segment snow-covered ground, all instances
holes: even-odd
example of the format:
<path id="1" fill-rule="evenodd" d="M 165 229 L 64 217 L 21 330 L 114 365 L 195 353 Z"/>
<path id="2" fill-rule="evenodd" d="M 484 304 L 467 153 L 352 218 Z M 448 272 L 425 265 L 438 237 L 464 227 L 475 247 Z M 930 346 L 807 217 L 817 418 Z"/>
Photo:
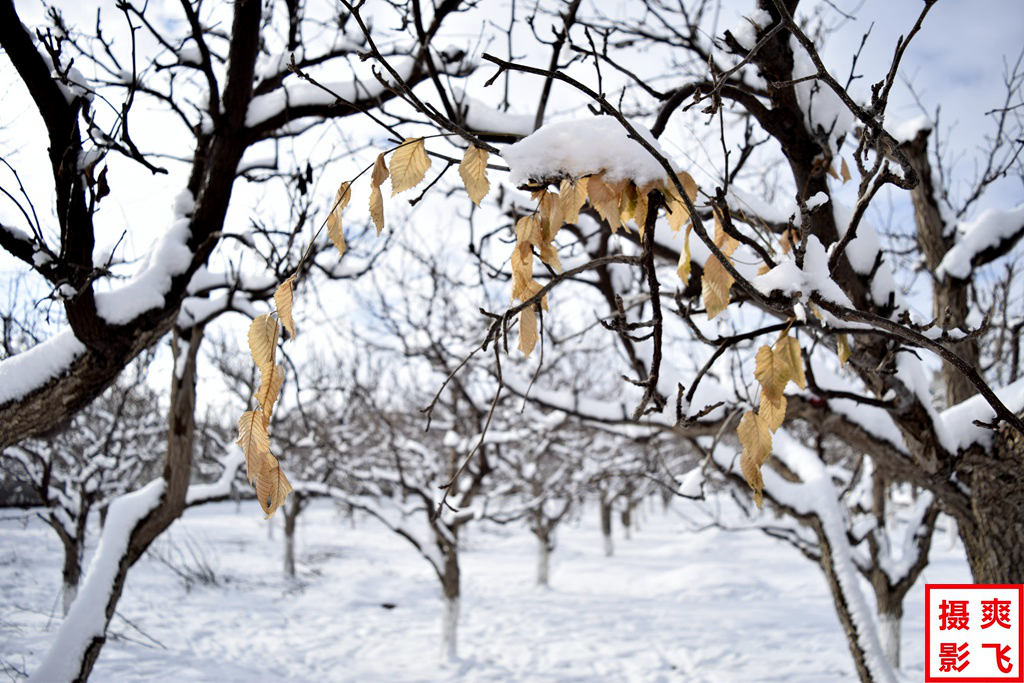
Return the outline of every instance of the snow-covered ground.
<path id="1" fill-rule="evenodd" d="M 534 588 L 534 542 L 524 529 L 513 526 L 470 529 L 463 558 L 463 607 L 458 662 L 439 664 L 440 602 L 438 581 L 408 543 L 369 520 L 344 518 L 328 501 L 317 502 L 301 516 L 297 538 L 298 580 L 288 581 L 281 575 L 282 535 L 278 518 L 271 538 L 254 502 L 211 504 L 189 510 L 155 546 L 168 563 L 147 555 L 132 572 L 107 644 L 96 667 L 92 681 L 174 680 L 179 681 L 420 681 L 443 680 L 490 681 L 822 681 L 855 679 L 850 656 L 820 569 L 788 546 L 756 532 L 690 531 L 682 515 L 689 503 L 677 500 L 666 514 L 651 500 L 631 541 L 616 537 L 616 556 L 604 558 L 595 509 L 563 528 L 552 562 L 552 589 Z M 30 513 L 0 511 L 0 671 L 12 678 L 39 665 L 59 622 L 60 548 L 54 533 Z M 930 565 L 907 599 L 902 646 L 907 680 L 920 680 L 923 667 L 923 583 L 970 581 L 962 549 L 940 532 L 936 537 Z M 217 584 L 187 584 L 174 570 L 192 565 L 190 547 L 213 568 Z"/>

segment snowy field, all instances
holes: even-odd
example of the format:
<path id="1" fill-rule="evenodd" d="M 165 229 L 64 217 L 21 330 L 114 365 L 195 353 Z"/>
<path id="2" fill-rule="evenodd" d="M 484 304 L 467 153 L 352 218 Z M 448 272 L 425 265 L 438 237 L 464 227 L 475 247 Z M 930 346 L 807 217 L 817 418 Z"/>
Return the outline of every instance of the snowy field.
<path id="1" fill-rule="evenodd" d="M 256 680 L 321 681 L 512 681 L 823 681 L 855 679 L 851 659 L 820 569 L 791 548 L 758 532 L 689 531 L 683 512 L 689 503 L 677 500 L 666 514 L 653 500 L 642 511 L 639 530 L 627 541 L 617 534 L 614 558 L 604 557 L 595 508 L 563 528 L 552 561 L 552 589 L 534 588 L 534 540 L 521 526 L 471 528 L 462 558 L 464 598 L 459 637 L 460 658 L 454 663 L 439 664 L 441 602 L 437 579 L 408 543 L 371 521 L 357 518 L 354 525 L 325 500 L 316 503 L 300 516 L 297 534 L 298 579 L 290 582 L 281 573 L 282 537 L 278 518 L 271 538 L 254 502 L 213 504 L 189 510 L 132 571 L 107 643 L 91 680 L 251 681 Z M 38 665 L 59 622 L 60 546 L 54 533 L 30 513 L 6 510 L 0 516 L 0 671 L 13 679 Z M 937 532 L 930 565 L 907 598 L 902 646 L 905 680 L 922 679 L 924 582 L 970 581 L 962 549 Z M 197 566 L 189 547 L 212 568 L 217 583 L 188 585 L 178 572 Z"/>

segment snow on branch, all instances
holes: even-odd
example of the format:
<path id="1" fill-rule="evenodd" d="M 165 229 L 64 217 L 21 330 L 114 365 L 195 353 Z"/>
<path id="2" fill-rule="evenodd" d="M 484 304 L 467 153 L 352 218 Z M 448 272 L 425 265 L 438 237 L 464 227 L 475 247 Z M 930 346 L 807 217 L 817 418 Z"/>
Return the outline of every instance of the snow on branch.
<path id="1" fill-rule="evenodd" d="M 1009 251 L 1017 241 L 1024 237 L 1024 203 L 1008 210 L 988 209 L 972 221 L 959 224 L 957 230 L 959 234 L 957 242 L 946 254 L 939 266 L 936 274 L 940 279 L 948 276 L 960 279 L 968 279 L 974 268 L 989 262 Z"/>

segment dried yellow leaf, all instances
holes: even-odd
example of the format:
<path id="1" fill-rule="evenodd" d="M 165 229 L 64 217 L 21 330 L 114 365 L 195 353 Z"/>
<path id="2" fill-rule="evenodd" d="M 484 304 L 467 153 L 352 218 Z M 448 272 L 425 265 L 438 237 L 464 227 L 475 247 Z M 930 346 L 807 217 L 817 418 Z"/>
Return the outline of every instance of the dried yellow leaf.
<path id="1" fill-rule="evenodd" d="M 557 249 L 553 243 L 546 243 L 541 245 L 539 250 L 539 254 L 541 261 L 552 267 L 556 272 L 561 273 L 562 271 L 562 267 Z"/>
<path id="2" fill-rule="evenodd" d="M 639 189 L 633 214 L 633 217 L 638 229 L 640 236 L 643 237 L 646 226 L 648 216 L 649 200 L 649 195 Z"/>
<path id="3" fill-rule="evenodd" d="M 565 179 L 561 181 L 559 199 L 562 216 L 565 223 L 577 223 L 579 216 L 579 212 L 587 200 L 589 179 L 585 177 L 577 179 Z"/>
<path id="4" fill-rule="evenodd" d="M 689 241 L 692 226 L 687 226 L 684 236 L 682 249 L 680 251 L 680 256 L 677 267 L 677 273 L 684 285 L 688 284 L 691 270 L 691 257 Z"/>
<path id="5" fill-rule="evenodd" d="M 766 392 L 762 392 L 760 402 L 758 413 L 760 417 L 764 419 L 773 433 L 780 427 L 784 420 L 786 411 L 787 403 L 785 395 L 781 395 L 775 400 L 769 397 Z"/>
<path id="6" fill-rule="evenodd" d="M 279 321 L 288 331 L 293 339 L 296 335 L 296 331 L 292 313 L 293 303 L 293 285 L 295 277 L 294 275 L 284 281 L 276 290 L 273 297 Z"/>
<path id="7" fill-rule="evenodd" d="M 345 207 L 349 201 L 351 196 L 350 186 L 348 182 L 343 182 L 337 191 L 333 206 L 327 220 L 328 236 L 339 251 L 342 256 L 345 252 L 347 247 L 343 233 L 342 226 L 342 214 Z"/>
<path id="8" fill-rule="evenodd" d="M 739 242 L 725 231 L 723 223 L 718 208 L 713 210 L 714 220 L 714 242 L 725 255 L 731 256 L 738 246 Z"/>
<path id="9" fill-rule="evenodd" d="M 256 317 L 251 323 L 248 332 L 248 341 L 251 354 L 254 364 L 258 367 L 273 363 L 276 350 L 278 323 L 269 313 Z"/>
<path id="10" fill-rule="evenodd" d="M 737 434 L 743 449 L 740 461 L 741 471 L 748 483 L 755 490 L 755 500 L 760 508 L 763 486 L 763 480 L 760 468 L 770 458 L 772 441 L 771 434 L 767 421 L 752 411 L 747 411 L 743 416 L 737 428 Z"/>
<path id="11" fill-rule="evenodd" d="M 837 353 L 841 365 L 845 365 L 851 354 L 851 350 L 847 336 L 844 334 L 839 334 L 837 337 Z"/>
<path id="12" fill-rule="evenodd" d="M 236 442 L 242 449 L 245 459 L 248 480 L 251 484 L 258 474 L 263 457 L 269 453 L 269 436 L 267 429 L 266 417 L 262 411 L 247 411 L 238 419 L 238 437 Z"/>
<path id="13" fill-rule="evenodd" d="M 590 203 L 599 214 L 609 225 L 614 234 L 621 225 L 619 210 L 619 196 L 626 185 L 626 181 L 618 181 L 612 184 L 606 181 L 603 173 L 590 176 L 588 182 L 588 194 Z"/>
<path id="14" fill-rule="evenodd" d="M 687 197 L 692 204 L 695 201 L 698 193 L 698 186 L 689 173 L 685 171 L 680 171 L 675 174 L 683 187 Z M 685 205 L 674 183 L 667 179 L 663 184 L 666 194 L 676 201 L 683 205 L 685 210 Z"/>
<path id="15" fill-rule="evenodd" d="M 844 157 L 841 162 L 840 176 L 844 184 L 849 181 L 852 177 L 847 163 Z"/>
<path id="16" fill-rule="evenodd" d="M 519 333 L 518 348 L 524 355 L 528 357 L 536 345 L 538 338 L 538 324 L 536 314 L 532 305 L 520 311 L 519 324 Z"/>
<path id="17" fill-rule="evenodd" d="M 369 206 L 370 215 L 375 225 L 378 237 L 380 235 L 385 226 L 384 214 L 383 197 L 379 186 L 373 186 L 370 193 Z"/>
<path id="18" fill-rule="evenodd" d="M 712 255 L 706 260 L 702 281 L 702 299 L 709 319 L 714 318 L 729 305 L 730 297 L 730 289 L 734 279 L 717 257 Z"/>
<path id="19" fill-rule="evenodd" d="M 371 185 L 379 188 L 389 176 L 389 172 L 385 160 L 385 154 L 381 152 L 375 160 L 374 167 L 371 173 Z"/>
<path id="20" fill-rule="evenodd" d="M 383 197 L 380 187 L 383 182 L 390 176 L 384 158 L 384 154 L 379 154 L 376 160 L 371 176 L 371 188 L 369 202 L 369 211 L 379 236 L 385 227 Z"/>
<path id="21" fill-rule="evenodd" d="M 351 199 L 350 183 L 346 182 L 341 183 L 336 193 L 334 203 L 331 210 L 337 212 L 339 216 Z"/>
<path id="22" fill-rule="evenodd" d="M 259 470 L 255 479 L 256 494 L 260 504 L 266 514 L 267 519 L 273 516 L 277 509 L 284 503 L 287 496 L 293 489 L 280 467 L 278 460 L 268 452 L 261 461 Z"/>
<path id="23" fill-rule="evenodd" d="M 777 401 L 783 395 L 783 391 L 787 383 L 791 378 L 792 367 L 785 352 L 774 351 L 771 347 L 764 345 L 758 349 L 755 358 L 755 369 L 754 376 L 761 385 L 763 394 L 773 401 Z"/>
<path id="24" fill-rule="evenodd" d="M 787 335 L 779 339 L 775 345 L 775 354 L 781 356 L 789 366 L 790 370 L 790 378 L 802 389 L 806 389 L 806 383 L 800 346 L 796 338 Z"/>
<path id="25" fill-rule="evenodd" d="M 636 210 L 638 197 L 636 186 L 630 181 L 626 181 L 621 192 L 618 196 L 619 218 L 624 227 L 629 220 L 633 219 Z"/>
<path id="26" fill-rule="evenodd" d="M 390 174 L 392 182 L 392 196 L 415 186 L 423 179 L 431 164 L 429 157 L 426 152 L 423 137 L 414 139 L 406 139 L 392 154 L 390 166 Z"/>
<path id="27" fill-rule="evenodd" d="M 256 392 L 255 397 L 264 415 L 268 421 L 272 414 L 274 404 L 280 393 L 284 378 L 284 368 L 279 364 L 268 364 L 260 367 L 261 382 Z"/>
<path id="28" fill-rule="evenodd" d="M 467 148 L 459 167 L 459 173 L 470 198 L 478 207 L 483 198 L 488 193 L 490 186 L 486 174 L 489 152 L 472 145 Z"/>

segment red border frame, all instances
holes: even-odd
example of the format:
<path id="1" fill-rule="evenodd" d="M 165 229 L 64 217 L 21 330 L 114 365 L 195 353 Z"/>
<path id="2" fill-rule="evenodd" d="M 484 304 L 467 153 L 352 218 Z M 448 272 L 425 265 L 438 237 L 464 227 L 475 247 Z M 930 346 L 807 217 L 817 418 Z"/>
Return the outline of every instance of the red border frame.
<path id="1" fill-rule="evenodd" d="M 1024 683 L 1024 636 L 1024 585 L 1020 584 L 925 584 L 925 611 L 925 683 L 941 683 L 947 681 L 952 681 L 956 683 Z M 930 675 L 930 623 L 929 616 L 930 593 L 932 589 L 1015 589 L 1018 593 L 1018 673 L 1016 678 L 972 677 L 964 677 L 960 678 L 950 677 L 935 678 Z"/>

